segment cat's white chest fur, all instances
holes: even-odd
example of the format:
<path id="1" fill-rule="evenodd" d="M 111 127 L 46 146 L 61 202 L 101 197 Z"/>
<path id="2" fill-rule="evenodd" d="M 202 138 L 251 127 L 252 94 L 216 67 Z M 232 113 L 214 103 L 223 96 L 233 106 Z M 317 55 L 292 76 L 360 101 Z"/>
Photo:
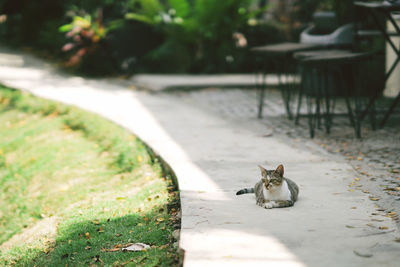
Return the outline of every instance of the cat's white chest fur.
<path id="1" fill-rule="evenodd" d="M 281 185 L 280 187 L 276 187 L 271 190 L 267 190 L 265 186 L 264 184 L 263 186 L 263 193 L 264 199 L 269 200 L 290 200 L 291 198 L 291 194 L 286 181 L 284 180 Z"/>

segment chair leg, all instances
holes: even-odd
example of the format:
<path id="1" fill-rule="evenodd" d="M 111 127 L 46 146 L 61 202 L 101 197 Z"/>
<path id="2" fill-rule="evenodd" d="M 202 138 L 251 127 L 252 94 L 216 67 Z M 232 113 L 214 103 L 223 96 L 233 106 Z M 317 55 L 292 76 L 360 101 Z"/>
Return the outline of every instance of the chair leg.
<path id="1" fill-rule="evenodd" d="M 317 98 L 316 101 L 316 109 L 317 128 L 320 129 L 321 129 L 321 84 L 322 82 L 321 75 L 322 74 L 317 72 L 316 85 L 317 83 L 316 90 L 315 89 Z"/>
<path id="2" fill-rule="evenodd" d="M 300 90 L 298 95 L 298 99 L 296 115 L 295 120 L 295 125 L 298 125 L 299 124 L 300 112 L 302 101 L 303 96 L 303 92 L 304 88 L 302 87 L 305 85 L 301 84 L 300 86 Z M 303 81 L 303 78 L 302 79 Z"/>
<path id="3" fill-rule="evenodd" d="M 282 99 L 284 103 L 287 115 L 290 120 L 292 119 L 292 116 L 290 108 L 290 92 L 288 84 L 288 77 L 286 74 L 286 84 L 283 83 L 282 79 L 283 73 L 278 73 L 278 87 L 281 93 Z"/>
<path id="4" fill-rule="evenodd" d="M 384 117 L 381 122 L 379 126 L 381 128 L 383 128 L 386 122 L 396 106 L 397 106 L 400 101 L 400 93 L 399 93 L 396 98 L 392 103 L 389 109 L 385 114 Z"/>
<path id="5" fill-rule="evenodd" d="M 354 115 L 355 121 L 354 119 L 355 125 L 355 133 L 357 138 L 361 138 L 361 113 L 362 111 L 360 101 L 361 90 L 359 82 L 360 82 L 359 75 L 359 68 L 358 64 L 354 64 L 352 70 L 353 70 L 353 74 L 354 80 L 353 85 L 355 89 L 355 99 L 354 97 L 355 105 L 355 117 Z"/>
<path id="6" fill-rule="evenodd" d="M 355 123 L 353 114 L 350 102 L 350 96 L 346 96 L 345 99 L 346 104 L 347 108 L 348 116 L 349 114 L 349 119 L 351 126 L 355 127 Z"/>
<path id="7" fill-rule="evenodd" d="M 258 112 L 258 116 L 257 116 L 260 120 L 262 117 L 263 107 L 264 103 L 265 85 L 265 73 L 261 73 L 261 84 L 259 88 L 259 95 Z"/>
<path id="8" fill-rule="evenodd" d="M 371 106 L 369 116 L 372 129 L 372 130 L 376 130 L 376 107 L 374 102 Z"/>
<path id="9" fill-rule="evenodd" d="M 323 91 L 325 94 L 325 106 L 326 104 L 325 111 L 325 123 L 326 133 L 330 134 L 331 123 L 332 117 L 331 119 L 330 107 L 329 82 L 329 72 L 326 70 L 324 70 L 323 81 L 324 79 L 324 84 Z"/>
<path id="10" fill-rule="evenodd" d="M 357 138 L 361 138 L 361 109 L 360 100 L 358 96 L 356 96 L 355 99 L 355 133 Z"/>
<path id="11" fill-rule="evenodd" d="M 313 138 L 315 134 L 315 115 L 313 111 L 313 105 L 312 100 L 313 100 L 311 96 L 306 96 L 307 107 L 308 113 L 308 120 L 309 128 L 310 138 Z"/>

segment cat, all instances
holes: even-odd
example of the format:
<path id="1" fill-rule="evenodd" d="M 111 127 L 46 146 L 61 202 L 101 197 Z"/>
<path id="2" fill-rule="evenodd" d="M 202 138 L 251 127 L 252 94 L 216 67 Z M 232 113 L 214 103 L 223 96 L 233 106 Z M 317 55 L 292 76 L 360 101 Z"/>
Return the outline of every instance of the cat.
<path id="1" fill-rule="evenodd" d="M 299 189 L 296 183 L 291 180 L 287 178 L 283 177 L 284 171 L 283 165 L 279 165 L 275 170 L 267 170 L 261 166 L 259 166 L 261 173 L 262 177 L 260 181 L 255 184 L 254 188 L 246 188 L 238 191 L 235 195 L 239 195 L 249 193 L 255 193 L 256 199 L 256 204 L 262 207 L 267 209 L 276 208 L 280 208 L 293 206 L 298 197 Z"/>

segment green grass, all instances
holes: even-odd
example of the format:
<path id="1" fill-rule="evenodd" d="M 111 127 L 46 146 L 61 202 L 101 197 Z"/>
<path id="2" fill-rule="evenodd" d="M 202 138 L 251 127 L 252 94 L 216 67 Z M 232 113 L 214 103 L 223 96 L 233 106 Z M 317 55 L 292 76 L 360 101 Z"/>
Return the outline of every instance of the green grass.
<path id="1" fill-rule="evenodd" d="M 78 109 L 36 97 L 0 86 L 0 266 L 88 266 L 94 264 L 98 266 L 171 266 L 178 265 L 180 261 L 172 232 L 181 224 L 177 215 L 179 207 L 179 197 L 170 175 L 166 174 L 157 159 L 153 157 L 144 144 L 125 130 L 98 116 Z M 147 251 L 135 252 L 108 251 L 136 241 L 148 244 L 153 247 Z"/>

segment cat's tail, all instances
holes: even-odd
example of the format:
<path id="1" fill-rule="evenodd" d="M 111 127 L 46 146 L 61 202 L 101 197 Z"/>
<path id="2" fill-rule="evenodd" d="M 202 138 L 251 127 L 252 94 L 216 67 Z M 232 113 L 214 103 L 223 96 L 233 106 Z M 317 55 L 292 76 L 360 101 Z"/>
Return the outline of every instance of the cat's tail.
<path id="1" fill-rule="evenodd" d="M 236 195 L 238 195 L 250 193 L 254 193 L 254 188 L 244 188 L 246 189 L 242 189 L 237 192 Z"/>

